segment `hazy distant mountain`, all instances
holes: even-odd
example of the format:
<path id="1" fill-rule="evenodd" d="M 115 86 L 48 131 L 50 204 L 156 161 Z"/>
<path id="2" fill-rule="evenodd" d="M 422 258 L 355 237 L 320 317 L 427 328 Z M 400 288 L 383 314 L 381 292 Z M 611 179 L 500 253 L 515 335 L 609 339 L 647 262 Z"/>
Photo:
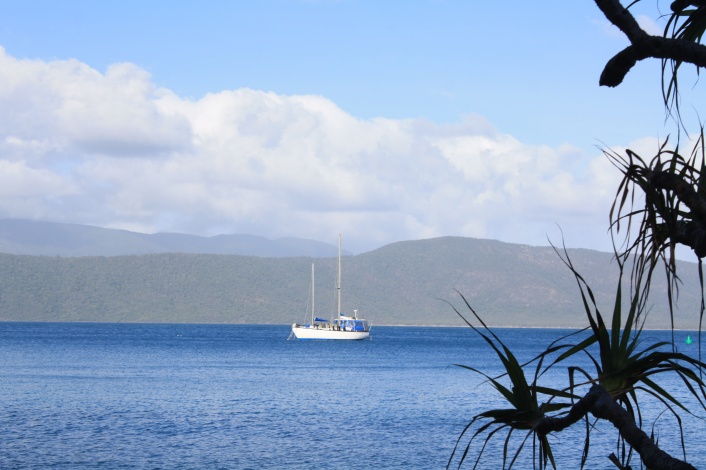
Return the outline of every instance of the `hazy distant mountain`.
<path id="1" fill-rule="evenodd" d="M 227 255 L 165 254 L 101 257 L 55 257 L 0 254 L 0 321 L 60 321 L 214 323 L 287 323 L 306 320 L 312 261 L 316 267 L 316 311 L 319 316 L 331 315 L 335 310 L 336 258 L 290 257 L 283 258 Z M 587 321 L 575 280 L 553 249 L 458 237 L 443 237 L 434 239 L 394 243 L 373 251 L 343 258 L 343 311 L 350 313 L 354 308 L 378 325 L 462 325 L 448 301 L 469 315 L 457 291 L 462 293 L 477 312 L 491 325 L 530 327 L 586 327 Z M 618 281 L 618 272 L 610 254 L 587 250 L 569 250 L 573 263 L 590 284 L 603 313 L 610 319 Z M 681 278 L 677 327 L 697 327 L 700 289 L 695 263 L 683 263 L 678 270 Z M 649 327 L 669 328 L 669 316 L 664 302 L 666 287 L 662 281 L 654 284 Z"/>
<path id="2" fill-rule="evenodd" d="M 33 221 L 17 219 L 0 219 L 0 253 L 72 257 L 89 256 L 108 256 L 168 253 L 217 254 L 229 254 L 266 257 L 287 257 L 304 256 L 317 258 L 337 256 L 337 246 L 313 240 L 298 238 L 285 238 L 274 240 L 252 235 L 224 235 L 205 237 L 173 233 L 146 234 L 128 231 L 83 225 Z"/>

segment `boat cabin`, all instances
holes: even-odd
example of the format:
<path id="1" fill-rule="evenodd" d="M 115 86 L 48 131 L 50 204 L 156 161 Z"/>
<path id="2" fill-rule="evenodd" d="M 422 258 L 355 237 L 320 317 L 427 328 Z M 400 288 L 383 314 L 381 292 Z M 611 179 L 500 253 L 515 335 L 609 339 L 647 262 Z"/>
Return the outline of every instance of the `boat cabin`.
<path id="1" fill-rule="evenodd" d="M 334 321 L 334 326 L 337 327 L 344 331 L 369 331 L 369 326 L 366 320 L 341 315 L 339 319 Z"/>

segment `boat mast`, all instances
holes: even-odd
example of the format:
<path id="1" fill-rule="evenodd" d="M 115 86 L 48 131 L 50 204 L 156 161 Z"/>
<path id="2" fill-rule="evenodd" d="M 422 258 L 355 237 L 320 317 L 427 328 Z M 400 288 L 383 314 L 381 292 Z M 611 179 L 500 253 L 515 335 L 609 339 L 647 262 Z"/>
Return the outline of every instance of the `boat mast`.
<path id="1" fill-rule="evenodd" d="M 337 287 L 338 305 L 338 309 L 339 317 L 342 312 L 341 307 L 341 234 L 339 234 L 338 253 L 338 276 Z"/>
<path id="2" fill-rule="evenodd" d="M 312 309 L 312 315 L 311 322 L 312 326 L 314 324 L 315 314 L 315 284 L 314 267 L 314 263 L 312 263 L 311 274 L 311 281 Z"/>

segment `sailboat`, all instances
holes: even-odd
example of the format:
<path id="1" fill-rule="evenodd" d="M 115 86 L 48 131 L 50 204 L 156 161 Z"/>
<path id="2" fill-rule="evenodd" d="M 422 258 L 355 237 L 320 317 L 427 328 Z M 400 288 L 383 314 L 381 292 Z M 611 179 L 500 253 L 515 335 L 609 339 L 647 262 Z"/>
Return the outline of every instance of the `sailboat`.
<path id="1" fill-rule="evenodd" d="M 316 316 L 314 309 L 314 265 L 312 264 L 311 299 L 312 299 L 311 319 L 310 323 L 302 324 L 294 323 L 292 326 L 292 331 L 291 335 L 298 339 L 344 340 L 360 340 L 369 338 L 371 325 L 367 320 L 358 317 L 358 311 L 354 310 L 352 316 L 348 316 L 341 313 L 341 236 L 339 233 L 338 256 L 338 274 L 336 287 L 337 291 L 338 309 L 337 317 L 331 321 Z"/>

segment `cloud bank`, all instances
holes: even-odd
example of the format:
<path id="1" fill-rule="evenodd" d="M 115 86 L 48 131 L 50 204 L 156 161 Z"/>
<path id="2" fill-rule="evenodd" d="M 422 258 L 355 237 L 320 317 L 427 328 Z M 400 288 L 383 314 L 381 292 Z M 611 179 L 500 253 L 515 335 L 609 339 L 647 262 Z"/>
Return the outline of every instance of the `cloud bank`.
<path id="1" fill-rule="evenodd" d="M 294 236 L 333 242 L 343 232 L 345 248 L 358 253 L 395 241 L 451 235 L 498 239 L 510 242 L 545 245 L 548 237 L 561 243 L 557 227 L 561 227 L 568 246 L 608 249 L 608 212 L 620 176 L 598 149 L 591 156 L 569 144 L 557 147 L 527 145 L 493 127 L 481 116 L 469 115 L 461 122 L 444 125 L 422 120 L 358 119 L 322 96 L 287 96 L 251 89 L 226 90 L 187 100 L 153 84 L 148 72 L 128 63 L 114 64 L 102 73 L 76 60 L 41 61 L 16 59 L 0 50 L 0 216 L 86 224 L 148 232 L 178 232 L 205 235 L 248 233 L 274 238 Z M 512 113 L 512 103 L 498 103 Z"/>

